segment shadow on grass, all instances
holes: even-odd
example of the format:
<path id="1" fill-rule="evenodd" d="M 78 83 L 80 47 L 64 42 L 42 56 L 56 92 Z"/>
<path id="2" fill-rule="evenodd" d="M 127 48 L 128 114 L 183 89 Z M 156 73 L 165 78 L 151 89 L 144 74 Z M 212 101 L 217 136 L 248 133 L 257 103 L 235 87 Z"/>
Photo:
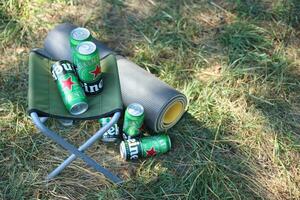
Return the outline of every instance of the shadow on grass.
<path id="1" fill-rule="evenodd" d="M 280 0 L 271 1 L 261 0 L 227 0 L 231 5 L 225 8 L 232 12 L 237 14 L 240 17 L 245 19 L 273 21 L 273 20 L 279 22 L 279 21 L 295 28 L 298 29 L 300 24 L 300 5 L 298 0 L 288 0 L 284 1 Z"/>
<path id="2" fill-rule="evenodd" d="M 100 198 L 146 198 L 153 199 L 157 198 L 222 199 L 230 198 L 239 199 L 251 199 L 264 198 L 267 189 L 255 181 L 255 172 L 247 161 L 248 157 L 243 153 L 235 142 L 226 138 L 230 133 L 221 129 L 208 129 L 192 115 L 187 113 L 179 123 L 169 131 L 173 142 L 173 149 L 168 154 L 150 159 L 138 161 L 136 171 L 122 188 L 109 188 L 99 193 Z M 166 1 L 156 4 L 148 14 L 142 17 L 133 12 L 127 12 L 126 4 L 119 1 L 109 1 L 113 5 L 104 12 L 100 13 L 87 24 L 93 30 L 103 31 L 95 36 L 100 36 L 121 54 L 133 57 L 138 64 L 156 74 L 171 74 L 179 79 L 172 85 L 181 87 L 180 83 L 191 80 L 191 75 L 200 59 L 199 67 L 202 67 L 202 59 L 196 58 L 187 59 L 196 52 L 198 53 L 202 47 L 200 43 L 195 42 L 205 30 L 197 24 L 181 15 L 182 7 L 188 3 L 193 4 L 202 4 L 195 1 Z M 250 82 L 259 79 L 258 85 L 269 85 L 266 95 L 260 92 L 252 93 L 249 99 L 270 118 L 270 123 L 283 127 L 277 122 L 286 117 L 288 104 L 280 94 L 283 90 L 286 94 L 292 91 L 298 92 L 298 86 L 291 85 L 287 88 L 280 88 L 283 83 L 280 77 L 288 77 L 293 80 L 292 76 L 286 74 L 288 63 L 279 55 L 270 55 L 269 46 L 265 40 L 264 33 L 252 26 L 236 24 L 224 29 L 228 33 L 227 38 L 235 35 L 238 28 L 238 34 L 236 38 L 223 41 L 222 44 L 229 49 L 223 56 L 227 56 L 232 70 L 238 78 L 251 75 Z M 5 153 L 3 160 L 8 159 L 1 175 L 1 185 L 4 191 L 8 191 L 8 187 L 14 188 L 8 197 L 15 198 L 26 196 L 33 196 L 32 184 L 39 180 L 41 174 L 34 165 L 36 160 L 41 159 L 35 143 L 28 142 L 28 138 L 13 138 L 19 135 L 12 136 L 0 141 Z M 27 76 L 26 68 L 23 63 L 19 75 L 12 74 L 9 70 L 4 70 L 1 76 L 1 98 L 11 101 L 14 106 L 20 105 L 24 111 L 26 106 Z M 72 176 L 75 170 L 57 182 L 62 189 L 56 193 L 72 197 L 80 196 L 87 191 L 96 192 L 104 189 L 97 185 L 99 180 L 86 179 L 79 190 L 77 180 L 82 180 L 81 174 L 76 174 L 75 181 L 66 178 Z M 41 187 L 42 183 L 38 183 L 34 187 L 43 189 L 42 194 L 53 196 L 46 191 L 57 188 L 56 184 L 51 185 L 50 189 Z M 7 126 L 6 135 L 11 134 L 12 126 L 19 118 L 15 117 Z M 19 175 L 27 169 L 36 169 L 34 173 L 24 177 Z M 131 164 L 124 164 L 124 169 L 130 172 Z M 91 181 L 97 189 L 87 189 Z M 56 154 L 58 150 L 49 148 L 47 150 Z M 8 144 L 12 140 L 17 144 L 12 147 Z M 105 24 L 98 24 L 97 20 L 103 20 Z M 263 99 L 266 98 L 271 99 L 276 96 L 277 101 Z M 72 20 L 66 13 L 65 20 Z M 274 116 L 279 115 L 278 120 L 274 120 Z M 16 166 L 13 171 L 11 166 Z M 35 153 L 30 155 L 31 150 Z M 164 75 L 166 81 L 168 76 Z"/>
<path id="3" fill-rule="evenodd" d="M 187 113 L 180 122 L 169 131 L 173 142 L 173 148 L 171 152 L 164 156 L 142 161 L 137 170 L 135 176 L 125 184 L 123 188 L 116 188 L 108 189 L 99 193 L 100 198 L 145 198 L 149 199 L 166 198 L 211 199 L 224 199 L 228 198 L 239 199 L 251 199 L 264 198 L 265 187 L 255 182 L 255 174 L 248 162 L 247 157 L 241 152 L 235 143 L 225 138 L 228 133 L 218 130 L 212 130 L 204 128 L 202 123 Z M 104 26 L 98 28 L 105 32 L 108 42 L 113 41 L 110 46 L 124 55 L 134 57 L 135 61 L 143 67 L 149 68 L 152 73 L 159 74 L 167 70 L 172 71 L 172 75 L 178 78 L 178 82 L 190 80 L 190 76 L 181 74 L 190 74 L 190 72 L 182 72 L 181 69 L 192 69 L 196 66 L 192 59 L 187 59 L 192 52 L 199 52 L 202 44 L 195 43 L 191 38 L 200 37 L 204 27 L 181 16 L 181 9 L 186 4 L 196 2 L 166 1 L 154 7 L 151 14 L 142 18 L 131 12 L 127 12 L 126 5 L 113 2 L 111 8 L 102 13 L 99 17 L 104 20 Z M 87 25 L 94 23 L 90 21 Z"/>
<path id="4" fill-rule="evenodd" d="M 13 60 L 7 62 L 7 65 L 0 69 L 0 130 L 1 134 L 0 141 L 0 192 L 1 190 L 0 198 L 7 199 L 24 199 L 30 195 L 30 191 L 37 180 L 36 171 L 39 171 L 35 168 L 37 161 L 37 146 L 42 145 L 38 140 L 35 141 L 32 127 L 27 116 L 26 108 L 27 110 L 28 69 L 27 65 L 28 59 L 28 55 L 25 53 L 17 56 L 17 63 Z M 36 169 L 34 173 L 31 169 Z"/>
<path id="5" fill-rule="evenodd" d="M 288 131 L 297 131 L 298 116 L 294 115 L 295 120 L 292 124 L 290 119 L 285 120 L 291 110 L 291 103 L 286 101 L 285 97 L 299 90 L 298 84 L 293 84 L 293 81 L 299 80 L 297 76 L 291 76 L 290 64 L 283 54 L 273 52 L 273 44 L 268 38 L 268 34 L 262 29 L 248 22 L 237 21 L 232 24 L 220 28 L 222 37 L 221 42 L 228 50 L 221 56 L 228 56 L 228 70 L 234 74 L 233 82 L 238 79 L 247 77 L 249 86 L 249 90 L 253 85 L 254 91 L 250 91 L 246 94 L 250 104 L 254 104 L 258 109 L 262 111 L 271 124 L 271 128 L 277 132 L 284 134 Z M 184 3 L 182 2 L 172 3 L 168 1 L 160 5 L 150 16 L 140 19 L 132 13 L 126 13 L 126 7 L 117 5 L 111 10 L 106 13 L 103 13 L 106 24 L 103 28 L 112 40 L 117 39 L 118 44 L 122 44 L 129 49 L 134 49 L 138 52 L 129 54 L 127 49 L 125 55 L 133 56 L 136 62 L 147 68 L 150 66 L 150 71 L 157 74 L 164 72 L 164 63 L 171 64 L 167 61 L 172 59 L 171 67 L 175 75 L 183 78 L 178 78 L 178 81 L 182 81 L 189 80 L 189 76 L 182 76 L 180 69 L 196 64 L 185 59 L 185 65 L 176 61 L 181 57 L 188 58 L 190 52 L 202 47 L 190 39 L 204 30 L 202 26 L 191 23 L 181 16 L 181 7 Z M 166 172 L 161 173 L 163 178 L 157 178 L 162 182 L 156 183 L 156 179 L 148 183 L 138 190 L 132 192 L 148 191 L 151 198 L 155 197 L 154 193 L 164 194 L 164 190 L 171 192 L 168 188 L 148 190 L 156 184 L 164 184 L 163 179 L 171 180 L 172 184 L 177 182 L 174 187 L 175 192 L 177 188 L 179 193 L 185 195 L 190 194 L 189 191 L 204 195 L 212 188 L 211 195 L 215 192 L 222 198 L 222 189 L 227 188 L 235 188 L 234 190 L 238 192 L 230 197 L 235 197 L 242 194 L 243 189 L 237 189 L 236 184 L 240 182 L 240 177 L 229 173 L 233 185 L 223 185 L 219 188 L 217 183 L 222 183 L 225 179 L 215 179 L 214 172 L 221 168 L 221 173 L 226 169 L 221 167 L 226 165 L 219 164 L 225 161 L 220 157 L 216 156 L 215 160 L 203 164 L 193 163 L 196 167 L 191 170 L 187 170 L 190 174 L 189 178 L 183 179 L 171 175 L 172 167 L 168 166 Z M 243 165 L 239 164 L 248 159 L 240 154 L 237 159 L 229 159 L 229 163 L 238 163 L 230 166 L 233 171 L 243 171 Z M 127 33 L 127 38 L 119 37 L 119 33 L 125 26 L 129 26 L 130 32 L 135 34 L 130 40 Z M 291 20 L 285 23 L 294 26 L 299 22 Z M 180 132 L 184 135 L 188 134 L 195 129 L 191 129 Z M 205 184 L 209 187 L 199 187 L 195 189 L 193 184 L 198 185 Z M 172 131 L 176 132 L 182 130 L 176 126 Z M 137 181 L 138 178 L 133 180 L 143 185 L 146 181 Z M 187 138 L 183 138 L 180 141 L 183 145 Z M 251 13 L 257 8 L 252 7 L 250 15 L 256 15 Z M 257 90 L 261 86 L 265 91 Z M 201 123 L 195 123 L 195 126 L 201 126 Z M 188 147 L 182 152 L 189 152 Z M 248 173 L 245 166 L 244 174 Z M 192 170 L 198 175 L 193 176 Z M 111 16 L 117 17 L 115 19 L 111 20 Z M 150 59 L 153 65 L 147 63 Z M 289 128 L 285 130 L 287 124 L 289 124 Z M 205 180 L 209 173 L 210 178 Z M 196 35 L 190 35 L 191 31 Z M 261 185 L 256 188 L 263 188 Z M 141 50 L 145 48 L 147 52 Z M 238 166 L 235 170 L 233 166 Z M 197 177 L 201 177 L 201 182 Z M 188 184 L 192 180 L 196 181 Z M 261 10 L 265 9 L 262 5 Z M 210 171 L 211 167 L 215 170 Z M 214 183 L 218 186 L 213 187 Z M 212 139 L 206 139 L 208 142 Z M 242 181 L 240 185 L 244 185 Z M 233 177 L 238 177 L 237 180 Z"/>
<path id="6" fill-rule="evenodd" d="M 226 26 L 220 36 L 219 40 L 225 48 L 225 51 L 228 56 L 228 70 L 231 71 L 235 79 L 247 79 L 248 91 L 247 95 L 250 103 L 254 103 L 260 111 L 261 109 L 275 130 L 283 133 L 291 131 L 295 133 L 299 133 L 299 111 L 295 109 L 295 105 L 299 105 L 300 101 L 297 94 L 300 92 L 300 88 L 299 83 L 300 77 L 295 67 L 285 56 L 283 52 L 274 50 L 273 42 L 268 38 L 269 36 L 267 31 L 250 23 L 244 22 L 236 22 Z"/>
<path id="7" fill-rule="evenodd" d="M 194 42 L 197 38 L 201 37 L 201 32 L 203 28 L 193 21 L 186 18 L 181 15 L 181 9 L 189 3 L 194 1 L 186 1 L 188 2 L 178 1 L 175 3 L 171 1 L 155 2 L 154 5 L 149 5 L 150 9 L 144 14 L 138 14 L 128 10 L 128 5 L 114 3 L 114 1 L 110 1 L 112 5 L 110 9 L 100 15 L 103 20 L 103 26 L 99 28 L 104 32 L 107 37 L 107 42 L 114 50 L 123 55 L 133 57 L 133 60 L 149 70 L 153 73 L 156 74 L 167 68 L 180 77 L 184 73 L 185 75 L 190 74 L 180 71 L 180 69 L 193 69 L 196 61 L 191 58 L 189 62 L 181 58 L 188 58 L 195 51 L 199 51 L 200 45 Z M 188 75 L 185 79 L 191 78 Z"/>
<path id="8" fill-rule="evenodd" d="M 0 98 L 9 100 L 10 101 L 14 103 L 18 103 L 22 106 L 26 107 L 27 103 L 26 104 L 27 100 L 28 78 L 28 65 L 27 67 L 28 59 L 28 54 L 24 53 L 16 56 L 19 61 L 16 64 L 12 61 L 7 62 L 7 65 L 13 65 L 11 66 L 5 66 L 3 67 L 5 68 L 1 69 L 0 78 Z M 9 59 L 4 59 L 7 60 Z"/>
<path id="9" fill-rule="evenodd" d="M 0 106 L 1 104 L 0 116 L 3 118 L 0 123 L 5 125 L 0 126 L 2 136 L 6 134 L 12 134 L 7 131 L 13 131 L 11 130 L 17 127 L 14 127 L 10 124 L 5 122 L 11 121 L 9 122 L 17 122 L 18 119 L 22 119 L 26 115 L 27 101 L 28 77 L 28 69 L 27 65 L 28 59 L 28 55 L 25 53 L 10 55 L 10 51 L 15 51 L 10 49 L 9 52 L 5 52 L 3 61 L 3 68 L 0 68 Z M 16 58 L 17 62 L 14 62 Z M 4 57 L 7 56 L 8 58 Z"/>
<path id="10" fill-rule="evenodd" d="M 22 19 L 27 14 L 28 14 L 29 7 L 28 6 L 28 2 L 16 1 L 12 3 L 13 2 L 5 1 L 1 1 L 0 8 L 0 45 L 15 44 L 24 43 L 28 42 L 25 40 L 29 39 L 28 35 L 32 32 L 27 24 L 24 23 Z"/>
<path id="11" fill-rule="evenodd" d="M 255 184 L 255 174 L 244 155 L 239 150 L 237 144 L 225 138 L 227 133 L 223 133 L 219 130 L 212 130 L 205 128 L 201 122 L 193 117 L 190 113 L 186 113 L 179 123 L 169 131 L 173 147 L 171 151 L 165 155 L 142 161 L 140 166 L 135 175 L 125 183 L 122 188 L 114 188 L 108 189 L 99 193 L 100 198 L 107 199 L 113 198 L 116 199 L 126 198 L 143 199 L 207 199 L 257 199 L 264 198 L 265 189 L 263 185 Z"/>

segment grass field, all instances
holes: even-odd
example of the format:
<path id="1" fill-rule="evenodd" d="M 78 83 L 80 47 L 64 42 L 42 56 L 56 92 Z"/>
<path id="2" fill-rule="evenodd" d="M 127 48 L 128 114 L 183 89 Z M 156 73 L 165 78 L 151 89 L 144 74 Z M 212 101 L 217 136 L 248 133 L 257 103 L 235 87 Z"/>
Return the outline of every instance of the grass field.
<path id="1" fill-rule="evenodd" d="M 160 0 L 107 0 L 103 1 L 23 0 L 0 0 L 0 133 L 0 199 L 201 199 L 300 199 L 300 39 L 300 4 L 298 0 Z M 96 160 L 126 180 L 125 184 L 121 187 L 114 186 L 78 159 L 53 181 L 46 183 L 43 178 L 67 156 L 66 152 L 38 132 L 27 115 L 28 54 L 31 48 L 42 47 L 47 32 L 57 24 L 63 22 L 70 22 L 89 28 L 95 37 L 106 43 L 117 52 L 124 55 L 188 96 L 189 100 L 189 110 L 178 124 L 168 131 L 173 143 L 173 149 L 166 155 L 135 162 L 125 162 L 120 159 L 117 146 L 105 146 L 100 142 L 87 152 Z M 89 121 L 58 132 L 78 145 L 99 127 L 96 121 Z M 53 120 L 47 125 L 58 131 L 60 125 Z"/>

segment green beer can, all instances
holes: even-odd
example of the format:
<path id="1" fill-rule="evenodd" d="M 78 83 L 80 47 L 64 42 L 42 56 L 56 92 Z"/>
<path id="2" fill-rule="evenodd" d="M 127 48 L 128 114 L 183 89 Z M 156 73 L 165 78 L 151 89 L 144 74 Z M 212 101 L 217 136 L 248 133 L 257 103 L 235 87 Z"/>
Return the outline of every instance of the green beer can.
<path id="1" fill-rule="evenodd" d="M 119 128 L 117 124 L 114 124 L 111 128 L 104 133 L 101 140 L 105 143 L 112 143 L 116 142 L 119 138 Z M 101 127 L 103 127 L 107 124 L 109 123 L 112 118 L 110 117 L 105 117 L 107 118 L 102 118 L 97 121 L 99 122 Z"/>
<path id="2" fill-rule="evenodd" d="M 159 135 L 146 137 L 144 137 L 140 139 L 139 140 L 134 138 L 127 140 L 121 142 L 120 147 L 120 152 L 122 159 L 127 160 L 134 160 L 143 157 L 149 157 L 157 155 L 160 155 L 167 152 L 171 149 L 171 141 L 168 135 L 164 134 Z"/>
<path id="3" fill-rule="evenodd" d="M 90 41 L 92 40 L 92 36 L 89 30 L 85 28 L 81 27 L 79 27 L 74 29 L 73 29 L 70 34 L 70 44 L 72 52 L 74 50 L 75 50 L 78 44 L 85 41 Z"/>
<path id="4" fill-rule="evenodd" d="M 78 46 L 77 44 L 75 55 L 76 59 L 75 60 L 76 69 L 80 80 L 85 83 L 93 83 L 97 81 L 101 78 L 101 73 L 100 60 L 97 47 L 96 46 L 93 42 L 87 41 L 85 42 L 81 42 Z"/>
<path id="5" fill-rule="evenodd" d="M 71 63 L 69 61 L 63 60 L 57 62 L 53 64 L 51 68 L 51 72 L 53 77 L 56 82 L 57 87 L 64 103 L 64 104 L 69 112 L 73 115 L 79 115 L 87 111 L 88 107 L 87 100 L 86 96 L 78 80 Z"/>
<path id="6" fill-rule="evenodd" d="M 124 134 L 123 135 L 124 139 L 127 139 L 138 136 L 140 133 L 140 128 L 142 127 L 144 119 L 144 109 L 142 105 L 137 103 L 133 103 L 129 105 L 128 104 L 127 110 L 126 108 L 124 119 L 123 130 Z"/>
<path id="7" fill-rule="evenodd" d="M 98 50 L 96 46 L 93 42 L 88 41 L 84 41 L 77 45 L 74 56 L 74 62 L 76 70 L 77 73 L 79 78 L 83 85 L 84 91 L 88 94 L 96 94 L 102 91 L 103 89 L 103 80 L 100 63 L 100 59 Z"/>

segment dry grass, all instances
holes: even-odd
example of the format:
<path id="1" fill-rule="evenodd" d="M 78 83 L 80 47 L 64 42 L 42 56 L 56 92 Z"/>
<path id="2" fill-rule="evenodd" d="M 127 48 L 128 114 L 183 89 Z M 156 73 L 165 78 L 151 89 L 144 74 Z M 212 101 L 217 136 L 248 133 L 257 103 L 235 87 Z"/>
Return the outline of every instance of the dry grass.
<path id="1" fill-rule="evenodd" d="M 159 1 L 153 0 L 141 1 L 135 0 L 123 2 L 118 0 L 96 1 L 12 1 L 1 1 L 0 20 L 1 55 L 0 68 L 0 199 L 300 199 L 300 132 L 299 63 L 300 47 L 299 36 L 300 8 L 295 0 L 258 1 L 252 0 L 236 1 L 232 0 L 208 2 L 204 1 Z M 28 52 L 35 47 L 41 47 L 47 33 L 53 26 L 66 21 L 88 27 L 97 38 L 105 42 L 111 47 L 153 73 L 188 96 L 190 103 L 189 111 L 177 125 L 168 131 L 173 143 L 173 150 L 166 155 L 136 162 L 125 162 L 120 159 L 117 146 L 105 146 L 100 142 L 87 152 L 93 158 L 125 179 L 126 183 L 121 187 L 114 186 L 78 159 L 55 180 L 47 183 L 43 179 L 49 171 L 60 163 L 68 154 L 37 132 L 26 113 L 27 101 L 26 94 L 27 88 Z M 59 133 L 78 145 L 99 127 L 96 122 L 77 123 L 74 128 L 61 130 Z M 58 131 L 59 127 L 57 122 L 51 120 L 47 125 Z"/>

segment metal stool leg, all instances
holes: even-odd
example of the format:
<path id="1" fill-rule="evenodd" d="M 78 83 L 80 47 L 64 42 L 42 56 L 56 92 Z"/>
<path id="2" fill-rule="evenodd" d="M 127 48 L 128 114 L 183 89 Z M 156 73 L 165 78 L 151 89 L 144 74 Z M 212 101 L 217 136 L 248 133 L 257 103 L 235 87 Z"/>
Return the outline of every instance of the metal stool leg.
<path id="1" fill-rule="evenodd" d="M 79 151 L 83 151 L 89 147 L 100 138 L 101 138 L 103 134 L 113 126 L 118 120 L 120 116 L 120 112 L 118 112 L 114 114 L 114 115 L 108 124 L 107 124 L 99 130 L 90 138 L 83 144 L 78 148 Z M 47 176 L 47 179 L 51 179 L 55 177 L 57 175 L 66 167 L 73 161 L 76 159 L 76 155 L 74 154 L 73 154 L 69 156 L 69 157 Z"/>
<path id="2" fill-rule="evenodd" d="M 123 180 L 113 174 L 108 170 L 99 165 L 98 163 L 83 153 L 78 150 L 77 148 L 66 141 L 60 136 L 46 127 L 40 120 L 37 114 L 38 113 L 32 112 L 31 115 L 33 121 L 37 128 L 41 130 L 42 133 L 46 136 L 50 138 L 67 150 L 71 153 L 74 154 L 79 157 L 84 161 L 91 167 L 100 172 L 106 177 L 113 182 L 117 184 L 120 184 Z"/>
<path id="3" fill-rule="evenodd" d="M 45 123 L 48 119 L 48 117 L 39 117 L 40 121 L 43 123 Z"/>

